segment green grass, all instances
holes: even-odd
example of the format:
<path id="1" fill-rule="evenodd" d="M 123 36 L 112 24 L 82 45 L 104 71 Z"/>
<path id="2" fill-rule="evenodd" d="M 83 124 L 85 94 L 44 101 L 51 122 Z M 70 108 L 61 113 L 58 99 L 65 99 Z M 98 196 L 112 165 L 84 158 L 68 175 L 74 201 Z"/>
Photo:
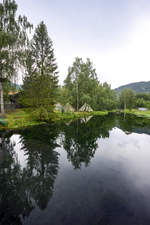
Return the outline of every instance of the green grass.
<path id="1" fill-rule="evenodd" d="M 77 119 L 90 116 L 92 115 L 96 115 L 103 116 L 108 114 L 108 111 L 95 111 L 91 112 L 78 112 L 68 113 L 64 113 L 56 112 L 56 120 L 64 120 Z"/>
<path id="2" fill-rule="evenodd" d="M 10 113 L 8 113 L 7 112 L 6 117 L 5 121 L 7 122 L 7 126 L 5 127 L 3 127 L 4 128 L 12 129 L 25 127 L 41 124 L 43 124 L 43 122 L 36 121 L 32 114 L 33 113 L 29 110 L 23 109 L 18 109 Z M 1 125 L 1 129 L 2 127 Z"/>
<path id="3" fill-rule="evenodd" d="M 131 109 L 133 110 L 123 110 L 123 112 L 130 114 L 131 114 L 135 115 L 139 117 L 143 117 L 150 118 L 150 110 L 145 111 L 141 111 L 136 109 Z"/>
<path id="4" fill-rule="evenodd" d="M 18 109 L 14 111 L 9 113 L 6 113 L 6 117 L 5 121 L 7 122 L 7 126 L 3 127 L 5 126 L 0 125 L 0 129 L 18 129 L 27 127 L 35 125 L 38 125 L 46 123 L 47 122 L 42 122 L 37 120 L 34 116 L 33 114 L 33 110 L 25 109 Z M 68 113 L 64 113 L 56 112 L 51 114 L 51 117 L 53 121 L 65 121 L 87 117 L 93 115 L 103 116 L 108 114 L 108 111 L 96 111 L 92 112 L 80 112 Z"/>

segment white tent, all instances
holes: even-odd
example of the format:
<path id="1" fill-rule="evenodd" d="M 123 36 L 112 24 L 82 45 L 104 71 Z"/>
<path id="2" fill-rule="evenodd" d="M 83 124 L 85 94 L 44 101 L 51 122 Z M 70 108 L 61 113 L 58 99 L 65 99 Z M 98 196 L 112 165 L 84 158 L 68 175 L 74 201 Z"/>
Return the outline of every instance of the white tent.
<path id="1" fill-rule="evenodd" d="M 74 112 L 75 111 L 73 107 L 68 103 L 64 106 L 64 112 Z"/>
<path id="2" fill-rule="evenodd" d="M 92 112 L 94 110 L 86 103 L 78 110 L 81 112 Z"/>

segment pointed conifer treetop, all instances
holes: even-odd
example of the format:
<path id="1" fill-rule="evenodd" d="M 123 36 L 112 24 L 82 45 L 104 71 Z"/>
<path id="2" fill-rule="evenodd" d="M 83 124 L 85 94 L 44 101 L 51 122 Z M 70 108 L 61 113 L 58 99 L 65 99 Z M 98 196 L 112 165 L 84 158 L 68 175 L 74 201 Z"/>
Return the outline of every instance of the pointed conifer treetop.
<path id="1" fill-rule="evenodd" d="M 56 102 L 57 86 L 58 86 L 57 67 L 56 60 L 54 56 L 54 52 L 53 45 L 52 41 L 48 35 L 48 32 L 46 26 L 42 21 L 37 27 L 34 34 L 30 44 L 27 50 L 26 60 L 25 65 L 26 72 L 23 86 L 24 92 L 23 100 L 24 104 L 33 107 L 37 108 L 42 107 L 49 111 L 49 110 L 52 111 Z"/>
<path id="2" fill-rule="evenodd" d="M 38 25 L 38 26 L 35 31 L 32 42 L 32 48 L 34 61 L 36 68 L 36 72 L 40 73 L 38 74 L 41 75 L 45 75 L 50 74 L 55 77 L 58 72 L 57 71 L 57 67 L 56 60 L 54 56 L 54 52 L 53 45 L 52 41 L 48 35 L 47 27 L 46 26 L 43 21 Z"/>

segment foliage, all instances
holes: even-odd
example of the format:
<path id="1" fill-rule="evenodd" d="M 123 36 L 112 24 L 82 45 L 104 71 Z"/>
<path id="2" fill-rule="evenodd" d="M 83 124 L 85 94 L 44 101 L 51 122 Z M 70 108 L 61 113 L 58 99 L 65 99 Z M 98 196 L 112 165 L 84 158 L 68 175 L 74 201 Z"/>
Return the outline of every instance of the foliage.
<path id="1" fill-rule="evenodd" d="M 57 66 L 55 62 L 53 47 L 51 39 L 49 38 L 46 26 L 43 22 L 41 22 L 36 29 L 32 40 L 26 52 L 26 56 L 24 61 L 25 71 L 25 76 L 24 80 L 22 96 L 20 102 L 25 106 L 38 108 L 43 106 L 46 110 L 51 111 L 53 110 L 54 104 L 56 99 L 57 89 L 57 85 L 58 81 L 57 76 Z"/>
<path id="2" fill-rule="evenodd" d="M 116 98 L 115 93 L 107 83 L 101 84 L 99 83 L 95 69 L 93 67 L 92 62 L 88 58 L 85 63 L 82 59 L 77 57 L 74 62 L 72 66 L 68 70 L 68 74 L 64 82 L 64 87 L 60 88 L 59 89 L 59 93 L 58 102 L 59 102 L 63 105 L 67 103 L 68 102 L 73 105 L 73 107 L 77 110 L 85 103 L 89 104 L 94 110 L 110 110 L 116 108 Z"/>
<path id="3" fill-rule="evenodd" d="M 85 63 L 84 63 L 82 59 L 77 57 L 74 62 L 72 66 L 73 67 L 69 67 L 68 72 L 68 74 L 64 82 L 64 86 L 66 90 L 66 94 L 69 104 L 70 102 L 77 111 L 85 102 L 92 106 L 93 106 L 97 88 L 99 83 L 95 69 L 93 69 L 93 66 L 90 60 L 91 59 L 87 59 Z M 67 95 L 68 93 L 68 97 Z"/>
<path id="4" fill-rule="evenodd" d="M 144 107 L 150 109 L 150 93 L 137 93 L 136 96 L 136 107 Z"/>
<path id="5" fill-rule="evenodd" d="M 109 86 L 106 82 L 103 84 L 101 84 L 98 86 L 96 99 L 95 104 L 95 109 L 98 110 L 109 110 L 116 109 L 117 104 L 117 100 L 115 92 L 111 89 L 110 84 Z"/>
<path id="6" fill-rule="evenodd" d="M 44 123 L 41 121 L 37 121 L 36 117 L 35 116 L 32 111 L 33 110 L 25 109 L 18 109 L 13 112 L 5 114 L 7 115 L 7 120 L 6 118 L 7 125 L 8 123 L 7 129 L 13 129 L 26 127 L 36 125 Z M 6 128 L 2 127 L 0 128 L 4 129 Z"/>
<path id="7" fill-rule="evenodd" d="M 28 19 L 24 16 L 22 17 L 20 16 L 16 17 L 17 9 L 17 5 L 15 1 L 13 0 L 3 0 L 3 1 L 0 5 L 0 86 L 2 98 L 1 107 L 1 111 L 4 117 L 3 91 L 3 87 L 2 82 L 9 80 L 14 76 L 16 76 L 16 71 L 18 67 L 17 66 L 20 61 L 22 55 L 23 47 L 27 42 L 27 29 L 29 29 L 33 26 L 26 20 Z"/>
<path id="8" fill-rule="evenodd" d="M 49 114 L 46 108 L 45 108 L 41 106 L 40 108 L 36 109 L 33 113 L 33 114 L 37 120 L 44 121 L 48 121 L 49 119 Z"/>
<path id="9" fill-rule="evenodd" d="M 131 109 L 135 106 L 136 102 L 135 94 L 133 90 L 129 89 L 126 88 L 125 90 L 124 88 L 120 94 L 119 99 L 120 103 L 120 107 L 125 109 L 128 108 L 126 109 Z"/>
<path id="10" fill-rule="evenodd" d="M 141 99 L 141 98 L 145 100 L 146 101 L 150 101 L 150 93 L 136 93 L 136 97 L 137 99 Z"/>

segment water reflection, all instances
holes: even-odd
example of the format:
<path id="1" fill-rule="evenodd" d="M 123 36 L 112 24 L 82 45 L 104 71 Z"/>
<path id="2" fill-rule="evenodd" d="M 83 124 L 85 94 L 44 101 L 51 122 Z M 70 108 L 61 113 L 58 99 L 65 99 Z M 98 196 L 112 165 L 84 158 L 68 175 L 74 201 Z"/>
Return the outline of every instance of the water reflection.
<path id="1" fill-rule="evenodd" d="M 84 117 L 79 120 L 83 123 L 86 123 L 90 121 L 91 118 L 92 120 L 93 116 L 88 116 L 90 117 Z"/>
<path id="2" fill-rule="evenodd" d="M 16 159 L 16 155 L 14 151 L 14 144 L 11 143 L 9 138 L 7 138 L 1 137 L 1 141 L 0 156 L 1 160 L 0 165 L 0 224 L 22 224 L 21 219 L 21 215 L 23 218 L 27 215 L 29 215 L 33 207 L 31 201 L 28 197 L 28 193 L 26 188 L 26 184 L 24 182 L 24 178 L 23 171 L 21 171 L 21 168 Z M 15 203 L 15 208 L 14 206 Z"/>
<path id="3" fill-rule="evenodd" d="M 1 157 L 0 168 L 0 195 L 1 193 L 0 202 L 0 220 L 1 224 L 22 224 L 21 220 L 25 217 L 28 217 L 33 209 L 37 206 L 42 210 L 46 208 L 49 201 L 53 193 L 54 184 L 58 170 L 58 163 L 59 153 L 53 150 L 58 146 L 56 142 L 56 139 L 58 135 L 58 132 L 55 126 L 50 127 L 45 126 L 43 127 L 34 127 L 20 132 L 20 140 L 22 144 L 20 151 L 23 151 L 27 158 L 27 163 L 26 167 L 22 169 L 20 164 L 18 163 L 16 155 L 14 149 L 15 144 L 10 142 L 10 138 L 1 137 L 1 146 L 0 153 Z"/>
<path id="4" fill-rule="evenodd" d="M 150 120 L 145 118 L 139 117 L 133 115 L 129 115 L 124 118 L 124 116 L 122 115 L 118 116 L 117 119 L 118 123 L 117 124 L 120 129 L 124 131 L 128 134 L 131 134 L 132 132 L 137 133 L 144 133 L 150 135 Z"/>
<path id="5" fill-rule="evenodd" d="M 131 116 L 117 116 L 111 115 L 102 117 L 94 117 L 87 121 L 80 120 L 76 121 L 72 121 L 68 124 L 53 124 L 41 126 L 37 126 L 16 132 L 17 134 L 13 131 L 0 133 L 0 224 L 5 225 L 9 224 L 16 225 L 26 224 L 35 225 L 56 224 L 67 225 L 74 225 L 78 224 L 87 225 L 142 225 L 150 225 L 150 220 L 149 213 L 150 207 L 149 203 L 150 199 L 150 181 L 149 176 L 150 168 L 148 160 L 150 156 L 149 151 L 150 137 L 147 135 L 140 135 L 141 133 L 150 134 L 150 121 Z M 62 166 L 64 158 L 66 166 Z"/>
<path id="6" fill-rule="evenodd" d="M 55 126 L 51 126 L 50 128 L 46 126 L 42 127 L 38 127 L 27 130 L 23 132 L 21 138 L 21 142 L 23 145 L 22 149 L 24 152 L 28 157 L 27 161 L 28 161 L 26 169 L 25 168 L 24 173 L 27 178 L 27 180 L 31 194 L 36 203 L 40 208 L 41 209 L 45 209 L 47 206 L 49 200 L 53 193 L 53 187 L 54 183 L 58 170 L 58 160 L 59 154 L 55 151 L 53 150 L 58 146 L 56 142 L 56 137 L 57 139 L 58 134 L 57 130 Z M 38 136 L 38 141 L 37 139 Z"/>
<path id="7" fill-rule="evenodd" d="M 64 137 L 63 142 L 63 146 L 64 148 L 67 152 L 67 157 L 72 163 L 75 169 L 76 168 L 80 168 L 83 162 L 85 166 L 88 166 L 91 160 L 94 156 L 96 150 L 98 146 L 97 143 L 97 138 L 103 137 L 104 138 L 109 137 L 109 132 L 115 125 L 115 117 L 106 117 L 108 116 L 100 118 L 96 117 L 90 118 L 91 119 L 85 122 L 87 123 L 83 123 L 83 119 L 76 121 L 72 122 L 69 126 L 64 126 L 63 129 Z"/>

